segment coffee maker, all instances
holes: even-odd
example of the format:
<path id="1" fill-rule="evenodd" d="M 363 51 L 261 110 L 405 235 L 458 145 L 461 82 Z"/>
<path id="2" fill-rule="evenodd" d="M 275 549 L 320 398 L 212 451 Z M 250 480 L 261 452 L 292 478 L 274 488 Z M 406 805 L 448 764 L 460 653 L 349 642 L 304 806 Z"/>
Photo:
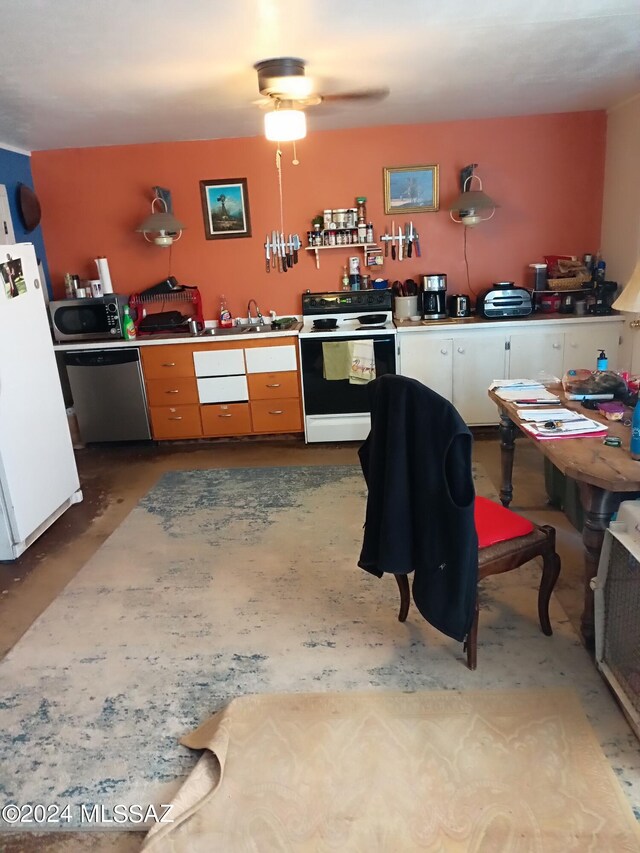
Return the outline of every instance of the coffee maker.
<path id="1" fill-rule="evenodd" d="M 423 318 L 432 320 L 439 319 L 443 319 L 447 317 L 446 301 L 446 294 L 447 278 L 446 274 L 428 274 L 422 276 L 422 314 Z"/>

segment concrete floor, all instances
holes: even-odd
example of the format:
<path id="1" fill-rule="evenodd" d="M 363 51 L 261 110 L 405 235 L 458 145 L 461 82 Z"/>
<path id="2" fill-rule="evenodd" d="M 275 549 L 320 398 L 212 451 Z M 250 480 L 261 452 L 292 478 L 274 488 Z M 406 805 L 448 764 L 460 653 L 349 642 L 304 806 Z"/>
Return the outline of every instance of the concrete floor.
<path id="1" fill-rule="evenodd" d="M 0 564 L 0 657 L 5 655 L 120 523 L 164 471 L 187 469 L 340 464 L 357 464 L 357 444 L 305 446 L 301 440 L 256 440 L 163 445 L 103 446 L 78 451 L 77 457 L 84 497 L 83 503 L 72 508 L 14 564 Z M 528 442 L 520 441 L 517 446 L 513 480 L 514 501 L 511 507 L 539 523 L 547 523 L 556 526 L 562 570 L 556 589 L 556 594 L 577 631 L 582 607 L 582 557 L 580 536 L 562 513 L 548 507 L 545 494 L 542 455 Z M 99 853 L 131 853 L 140 849 L 144 834 L 120 832 L 54 833 L 0 833 L 0 850 L 4 853 L 30 853 L 35 850 L 50 853 L 78 853 L 88 851 Z M 476 433 L 474 458 L 485 467 L 497 490 L 500 480 L 500 450 L 494 429 Z"/>

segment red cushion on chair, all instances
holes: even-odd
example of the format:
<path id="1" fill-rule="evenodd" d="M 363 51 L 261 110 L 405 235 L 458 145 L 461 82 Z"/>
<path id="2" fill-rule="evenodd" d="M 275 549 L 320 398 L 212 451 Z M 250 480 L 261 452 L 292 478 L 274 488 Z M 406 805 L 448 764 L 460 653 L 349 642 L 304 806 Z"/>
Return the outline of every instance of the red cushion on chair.
<path id="1" fill-rule="evenodd" d="M 528 520 L 491 500 L 483 497 L 476 497 L 474 516 L 478 539 L 479 548 L 485 548 L 491 545 L 529 534 L 534 530 L 534 524 Z"/>

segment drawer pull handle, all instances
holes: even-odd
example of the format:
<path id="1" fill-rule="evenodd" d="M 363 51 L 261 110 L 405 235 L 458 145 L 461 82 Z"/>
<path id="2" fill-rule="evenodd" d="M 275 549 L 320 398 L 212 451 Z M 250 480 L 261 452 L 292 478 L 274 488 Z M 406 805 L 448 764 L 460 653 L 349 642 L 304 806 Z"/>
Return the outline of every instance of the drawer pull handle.
<path id="1" fill-rule="evenodd" d="M 179 389 L 172 389 L 170 390 L 166 390 L 165 393 L 168 394 L 177 394 L 179 393 Z"/>
<path id="2" fill-rule="evenodd" d="M 169 420 L 174 420 L 179 421 L 183 419 L 182 416 L 171 416 L 170 415 Z"/>
<path id="3" fill-rule="evenodd" d="M 172 363 L 163 363 L 162 366 L 165 367 L 172 367 L 176 366 L 176 363 L 174 362 L 170 362 Z"/>
<path id="4" fill-rule="evenodd" d="M 272 410 L 274 411 L 269 411 L 269 414 L 272 415 L 280 415 L 284 414 L 284 411 L 282 410 Z"/>
<path id="5" fill-rule="evenodd" d="M 558 343 L 553 343 L 553 345 L 552 345 L 554 349 L 560 349 L 561 345 Z"/>
<path id="6" fill-rule="evenodd" d="M 445 348 L 443 348 L 440 350 L 441 354 L 445 355 L 448 354 L 448 350 Z"/>
<path id="7" fill-rule="evenodd" d="M 461 347 L 458 347 L 457 350 L 459 354 L 463 354 L 465 353 L 465 349 Z"/>
<path id="8" fill-rule="evenodd" d="M 228 413 L 226 414 L 219 414 L 218 417 L 224 418 L 228 418 L 232 417 L 232 414 Z"/>
<path id="9" fill-rule="evenodd" d="M 266 387 L 269 388 L 277 388 L 281 387 L 280 384 L 281 383 L 275 383 L 271 384 L 267 384 Z"/>

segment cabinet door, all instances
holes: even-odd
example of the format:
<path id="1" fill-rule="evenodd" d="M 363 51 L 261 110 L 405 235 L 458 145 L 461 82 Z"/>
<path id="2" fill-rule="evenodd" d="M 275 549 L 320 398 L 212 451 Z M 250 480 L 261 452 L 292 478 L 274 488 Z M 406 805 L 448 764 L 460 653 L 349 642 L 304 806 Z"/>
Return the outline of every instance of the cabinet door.
<path id="1" fill-rule="evenodd" d="M 444 338 L 436 338 L 429 331 L 399 335 L 400 347 L 400 359 L 399 374 L 416 379 L 450 401 L 453 399 L 453 340 Z"/>
<path id="2" fill-rule="evenodd" d="M 246 348 L 245 353 L 247 369 L 247 373 L 284 372 L 297 370 L 296 345 L 268 345 L 250 348 Z"/>
<path id="3" fill-rule="evenodd" d="M 193 351 L 191 346 L 186 345 L 162 345 L 144 346 L 140 348 L 144 376 L 145 380 L 154 379 L 163 379 L 173 377 L 193 377 L 194 373 L 193 360 Z"/>
<path id="4" fill-rule="evenodd" d="M 468 335 L 454 339 L 453 344 L 454 353 L 453 362 L 453 403 L 468 425 L 492 424 L 498 422 L 498 412 L 495 404 L 488 396 L 488 387 L 494 379 L 506 377 L 506 336 L 502 333 L 495 335 L 479 335 L 475 329 Z"/>
<path id="5" fill-rule="evenodd" d="M 208 350 L 195 351 L 193 357 L 196 377 L 230 376 L 244 374 L 245 368 L 243 349 L 226 349 L 212 348 Z"/>
<path id="6" fill-rule="evenodd" d="M 539 379 L 541 373 L 561 379 L 563 372 L 563 362 L 564 336 L 563 332 L 540 332 L 534 333 L 510 334 L 510 341 L 508 378 L 522 378 Z"/>
<path id="7" fill-rule="evenodd" d="M 600 350 L 604 350 L 608 358 L 608 368 L 614 370 L 618 368 L 618 358 L 619 340 L 623 324 L 619 323 L 604 322 L 600 323 L 587 321 L 583 327 L 572 329 L 565 334 L 564 361 L 563 372 L 572 369 L 579 369 L 583 368 L 595 370 L 597 358 Z"/>

